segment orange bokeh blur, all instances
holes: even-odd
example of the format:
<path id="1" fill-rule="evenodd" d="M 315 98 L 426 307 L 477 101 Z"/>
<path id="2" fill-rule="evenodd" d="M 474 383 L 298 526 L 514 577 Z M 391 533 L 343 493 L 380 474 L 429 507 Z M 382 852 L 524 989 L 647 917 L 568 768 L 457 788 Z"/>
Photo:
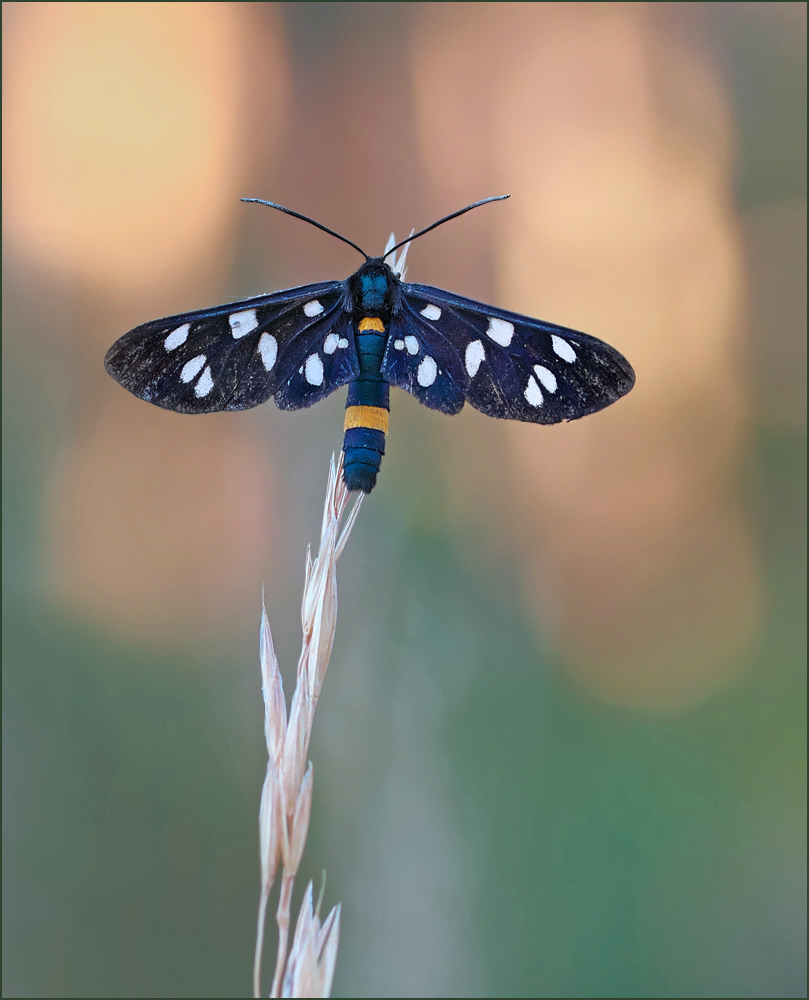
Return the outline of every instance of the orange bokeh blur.
<path id="1" fill-rule="evenodd" d="M 508 447 L 510 488 L 497 494 L 500 515 L 504 496 L 514 505 L 514 543 L 524 568 L 526 603 L 542 623 L 555 631 L 571 670 L 589 687 L 611 700 L 657 708 L 676 707 L 706 695 L 745 661 L 739 655 L 756 635 L 759 613 L 758 579 L 749 535 L 731 494 L 746 422 L 742 360 L 746 330 L 739 239 L 731 208 L 731 123 L 717 72 L 684 26 L 662 22 L 647 5 L 502 4 L 468 6 L 461 26 L 447 4 L 425 10 L 414 50 L 414 73 L 423 151 L 434 185 L 447 199 L 459 181 L 482 190 L 519 191 L 507 210 L 489 217 L 495 247 L 498 303 L 602 336 L 631 359 L 638 380 L 628 399 L 587 420 L 545 429 L 517 424 L 498 426 L 499 440 Z M 469 53 L 487 52 L 485 73 Z M 465 451 L 479 463 L 479 448 Z"/>
<path id="2" fill-rule="evenodd" d="M 177 306 L 185 294 L 190 308 L 218 295 L 231 267 L 239 199 L 249 181 L 276 156 L 288 86 L 285 43 L 274 7 L 263 12 L 259 21 L 245 5 L 212 3 L 6 4 L 4 115 L 4 215 L 6 238 L 23 261 L 72 289 L 78 313 L 75 348 L 85 379 L 74 436 L 52 475 L 45 506 L 52 596 L 62 605 L 139 638 L 200 634 L 200 629 L 221 627 L 252 592 L 272 538 L 271 465 L 244 421 L 190 421 L 149 410 L 111 384 L 100 363 L 104 350 L 126 329 Z M 30 331 L 29 350 L 36 350 L 36 329 Z"/>
<path id="3" fill-rule="evenodd" d="M 241 126 L 249 63 L 256 65 L 270 96 L 263 120 L 271 141 L 277 140 L 285 87 L 285 51 L 277 34 L 250 32 L 238 5 L 179 3 L 47 3 L 15 6 L 8 26 L 14 37 L 4 68 L 4 214 L 8 235 L 20 249 L 61 272 L 118 290 L 141 290 L 206 257 L 225 238 L 232 219 L 232 192 L 248 173 L 250 143 Z"/>

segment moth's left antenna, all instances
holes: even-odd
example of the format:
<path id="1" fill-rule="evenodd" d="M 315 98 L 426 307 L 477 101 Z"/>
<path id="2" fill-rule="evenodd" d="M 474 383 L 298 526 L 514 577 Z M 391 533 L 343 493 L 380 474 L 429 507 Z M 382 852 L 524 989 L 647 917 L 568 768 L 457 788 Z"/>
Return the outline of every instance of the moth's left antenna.
<path id="1" fill-rule="evenodd" d="M 362 254 L 368 262 L 371 258 L 359 246 L 336 232 L 308 217 L 278 204 L 258 198 L 241 198 L 242 202 L 262 204 L 278 210 L 304 221 L 337 238 L 350 246 Z"/>

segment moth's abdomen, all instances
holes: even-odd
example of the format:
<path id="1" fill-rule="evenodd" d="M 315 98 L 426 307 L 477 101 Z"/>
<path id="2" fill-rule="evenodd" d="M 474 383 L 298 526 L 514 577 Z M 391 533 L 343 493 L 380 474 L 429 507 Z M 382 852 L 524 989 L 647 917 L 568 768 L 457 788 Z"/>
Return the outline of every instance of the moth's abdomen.
<path id="1" fill-rule="evenodd" d="M 385 439 L 388 423 L 388 410 L 380 407 L 352 406 L 346 409 L 344 444 L 344 480 L 348 490 L 360 490 L 369 494 L 375 485 L 385 448 Z"/>
<path id="2" fill-rule="evenodd" d="M 384 322 L 379 317 L 364 317 L 357 326 L 356 341 L 360 375 L 349 384 L 344 426 L 345 432 L 343 449 L 345 457 L 343 478 L 348 489 L 370 493 L 375 484 L 385 449 L 385 437 L 388 428 L 389 406 L 389 387 L 380 370 L 386 343 L 386 331 Z"/>

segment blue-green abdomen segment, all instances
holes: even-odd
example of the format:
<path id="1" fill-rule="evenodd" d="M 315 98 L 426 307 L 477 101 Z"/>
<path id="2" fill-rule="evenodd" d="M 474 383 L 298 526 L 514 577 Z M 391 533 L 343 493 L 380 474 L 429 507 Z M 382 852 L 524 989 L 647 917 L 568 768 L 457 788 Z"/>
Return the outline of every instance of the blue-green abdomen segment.
<path id="1" fill-rule="evenodd" d="M 359 322 L 356 337 L 357 353 L 360 371 L 359 377 L 349 384 L 346 409 L 344 446 L 344 480 L 349 490 L 360 490 L 368 494 L 375 485 L 385 447 L 385 436 L 388 424 L 389 398 L 389 385 L 381 376 L 381 366 L 386 344 L 385 326 L 378 317 L 365 317 Z"/>
<path id="2" fill-rule="evenodd" d="M 346 428 L 343 449 L 345 454 L 344 465 L 344 480 L 349 490 L 360 490 L 369 494 L 375 485 L 385 447 L 385 433 L 380 430 L 362 427 Z"/>

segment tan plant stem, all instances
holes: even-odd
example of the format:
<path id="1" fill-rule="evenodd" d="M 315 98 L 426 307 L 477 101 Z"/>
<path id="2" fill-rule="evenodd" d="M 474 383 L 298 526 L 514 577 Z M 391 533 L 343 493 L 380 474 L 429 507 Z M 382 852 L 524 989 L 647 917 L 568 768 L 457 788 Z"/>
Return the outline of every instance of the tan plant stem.
<path id="1" fill-rule="evenodd" d="M 284 874 L 282 881 L 278 907 L 276 917 L 279 932 L 278 951 L 270 998 L 278 998 L 280 994 L 282 978 L 286 962 L 288 947 L 288 936 L 292 895 L 295 876 Z"/>
<path id="2" fill-rule="evenodd" d="M 261 971 L 263 944 L 265 929 L 265 915 L 271 886 L 262 886 L 258 912 L 257 931 L 253 976 L 253 995 L 255 999 L 261 996 L 260 989 Z"/>

